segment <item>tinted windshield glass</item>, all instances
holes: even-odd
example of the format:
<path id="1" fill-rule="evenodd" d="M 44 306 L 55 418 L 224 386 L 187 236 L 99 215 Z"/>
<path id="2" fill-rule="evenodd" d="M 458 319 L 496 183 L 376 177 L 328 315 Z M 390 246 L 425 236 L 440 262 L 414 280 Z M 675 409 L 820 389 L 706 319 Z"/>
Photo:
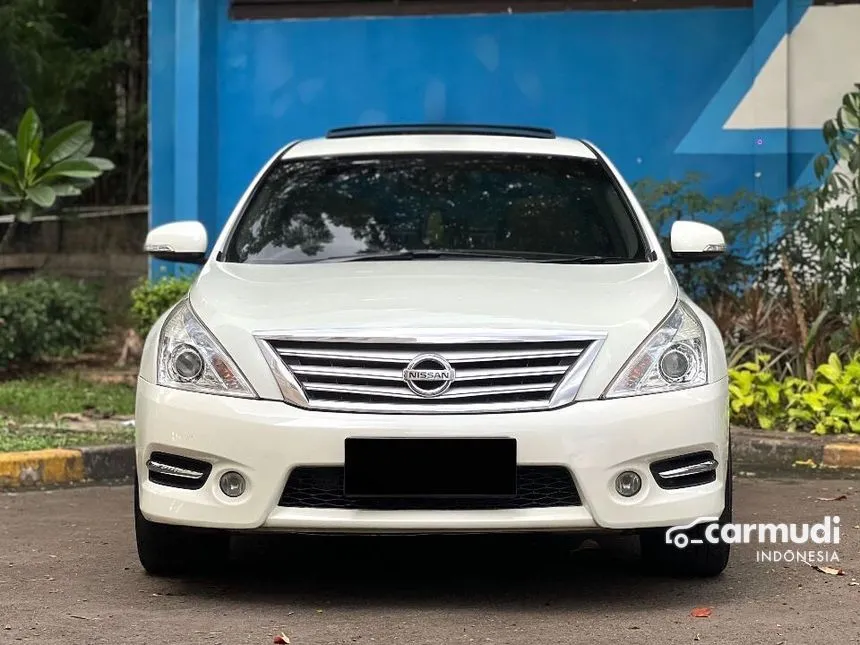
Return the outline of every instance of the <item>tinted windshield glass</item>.
<path id="1" fill-rule="evenodd" d="M 225 258 L 229 262 L 266 263 L 303 262 L 362 254 L 430 250 L 463 250 L 524 257 L 597 256 L 626 261 L 644 260 L 645 250 L 637 227 L 606 172 L 597 161 L 577 158 L 518 155 L 456 155 L 439 154 L 295 159 L 279 163 L 265 177 L 234 230 Z"/>

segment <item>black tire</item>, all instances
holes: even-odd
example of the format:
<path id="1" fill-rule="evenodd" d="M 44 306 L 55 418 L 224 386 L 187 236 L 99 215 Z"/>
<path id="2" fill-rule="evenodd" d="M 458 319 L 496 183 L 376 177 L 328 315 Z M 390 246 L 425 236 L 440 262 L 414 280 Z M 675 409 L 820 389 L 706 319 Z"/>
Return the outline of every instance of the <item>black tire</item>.
<path id="1" fill-rule="evenodd" d="M 210 572 L 227 563 L 229 558 L 230 538 L 228 533 L 213 531 L 197 531 L 184 527 L 151 522 L 144 517 L 140 509 L 138 485 L 135 480 L 134 493 L 134 514 L 136 541 L 139 559 L 146 572 L 151 575 L 167 577 Z"/>
<path id="2" fill-rule="evenodd" d="M 697 577 L 714 577 L 720 575 L 728 564 L 730 553 L 730 545 L 721 541 L 715 544 L 703 539 L 704 535 L 704 526 L 699 526 L 685 532 L 689 537 L 703 540 L 701 544 L 690 543 L 684 548 L 679 548 L 671 543 L 665 544 L 666 528 L 648 530 L 640 534 L 640 542 L 643 560 L 648 568 L 655 574 L 692 578 Z M 721 526 L 732 521 L 732 491 L 733 485 L 731 459 L 731 450 L 729 450 L 729 463 L 727 469 L 725 488 L 725 507 L 718 521 Z"/>

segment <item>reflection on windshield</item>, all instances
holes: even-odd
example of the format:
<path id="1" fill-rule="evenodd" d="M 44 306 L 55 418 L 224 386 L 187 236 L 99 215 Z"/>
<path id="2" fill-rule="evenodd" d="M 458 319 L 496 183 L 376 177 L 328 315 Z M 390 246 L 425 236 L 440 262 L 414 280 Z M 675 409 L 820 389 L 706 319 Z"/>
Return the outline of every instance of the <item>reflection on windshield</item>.
<path id="1" fill-rule="evenodd" d="M 642 258 L 644 249 L 633 221 L 606 174 L 595 160 L 519 155 L 426 155 L 300 159 L 284 162 L 273 168 L 256 192 L 232 236 L 226 259 L 233 262 L 270 263 L 304 262 L 359 254 L 435 249 L 452 249 L 531 254 L 535 253 L 618 257 L 629 260 Z"/>

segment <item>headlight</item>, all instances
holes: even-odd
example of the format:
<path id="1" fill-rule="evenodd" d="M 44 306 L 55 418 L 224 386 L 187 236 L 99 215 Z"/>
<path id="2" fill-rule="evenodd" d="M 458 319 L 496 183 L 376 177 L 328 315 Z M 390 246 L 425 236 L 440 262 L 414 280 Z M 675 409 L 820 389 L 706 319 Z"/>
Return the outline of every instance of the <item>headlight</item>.
<path id="1" fill-rule="evenodd" d="M 707 384 L 707 356 L 703 327 L 693 311 L 680 300 L 668 316 L 640 347 L 615 378 L 605 394 L 606 398 L 641 395 L 689 388 Z"/>
<path id="2" fill-rule="evenodd" d="M 256 398 L 256 393 L 223 348 L 196 316 L 186 298 L 178 304 L 168 316 L 161 331 L 159 342 L 157 380 L 159 385 L 197 392 L 252 398 Z"/>

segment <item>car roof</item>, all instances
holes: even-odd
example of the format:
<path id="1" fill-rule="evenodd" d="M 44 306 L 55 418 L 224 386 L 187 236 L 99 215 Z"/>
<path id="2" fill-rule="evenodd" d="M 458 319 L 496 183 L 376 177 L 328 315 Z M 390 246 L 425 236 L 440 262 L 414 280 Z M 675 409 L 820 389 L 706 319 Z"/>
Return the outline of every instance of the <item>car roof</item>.
<path id="1" fill-rule="evenodd" d="M 581 140 L 557 137 L 551 129 L 518 126 L 447 125 L 421 124 L 423 125 L 364 126 L 336 129 L 329 132 L 326 137 L 298 141 L 284 152 L 282 159 L 331 156 L 351 156 L 371 154 L 396 154 L 429 152 L 474 153 L 501 153 L 555 155 L 592 159 L 596 159 L 595 152 Z"/>

